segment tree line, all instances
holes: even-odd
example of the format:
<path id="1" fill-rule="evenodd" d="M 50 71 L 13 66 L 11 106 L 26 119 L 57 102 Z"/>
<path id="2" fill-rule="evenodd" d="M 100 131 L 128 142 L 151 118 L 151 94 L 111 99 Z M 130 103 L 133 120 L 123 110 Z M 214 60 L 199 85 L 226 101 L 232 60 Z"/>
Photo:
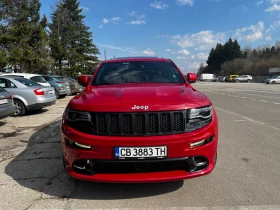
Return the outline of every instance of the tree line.
<path id="1" fill-rule="evenodd" d="M 203 73 L 212 73 L 216 75 L 222 75 L 224 76 L 232 74 L 268 75 L 269 73 L 269 68 L 275 68 L 280 67 L 280 41 L 277 41 L 275 45 L 271 46 L 260 46 L 255 49 L 247 46 L 241 50 L 241 48 L 237 40 L 232 40 L 231 38 L 223 45 L 219 42 L 210 52 L 207 61 L 206 60 L 207 65 L 201 64 L 197 71 L 198 76 Z"/>
<path id="2" fill-rule="evenodd" d="M 84 20 L 85 16 L 82 12 L 78 0 L 57 0 L 53 6 L 50 20 L 47 19 L 46 15 L 40 16 L 40 11 L 41 5 L 40 0 L 0 0 L 0 70 L 4 70 L 11 67 L 15 72 L 36 73 L 46 73 L 50 72 L 54 74 L 69 75 L 75 75 L 79 72 L 86 74 L 90 74 L 94 67 L 98 66 L 98 61 L 99 50 L 93 42 L 93 37 L 89 27 L 85 25 Z"/>

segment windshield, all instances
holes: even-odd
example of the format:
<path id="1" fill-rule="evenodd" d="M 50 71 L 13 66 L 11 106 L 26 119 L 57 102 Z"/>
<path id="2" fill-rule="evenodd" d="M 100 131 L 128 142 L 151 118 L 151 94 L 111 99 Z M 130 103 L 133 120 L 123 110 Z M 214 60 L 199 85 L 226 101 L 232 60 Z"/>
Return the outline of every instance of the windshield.
<path id="1" fill-rule="evenodd" d="M 41 76 L 34 76 L 30 78 L 32 81 L 43 83 L 46 83 L 46 80 Z"/>
<path id="2" fill-rule="evenodd" d="M 139 61 L 133 61 L 131 62 L 124 62 L 104 63 L 98 71 L 92 83 L 93 86 L 98 85 L 114 84 L 129 83 L 169 83 L 184 84 L 185 81 L 180 73 L 176 67 L 172 62 L 161 62 Z"/>
<path id="3" fill-rule="evenodd" d="M 25 85 L 26 86 L 30 87 L 31 86 L 41 86 L 41 85 L 33 81 L 23 78 L 14 78 L 15 80 Z"/>

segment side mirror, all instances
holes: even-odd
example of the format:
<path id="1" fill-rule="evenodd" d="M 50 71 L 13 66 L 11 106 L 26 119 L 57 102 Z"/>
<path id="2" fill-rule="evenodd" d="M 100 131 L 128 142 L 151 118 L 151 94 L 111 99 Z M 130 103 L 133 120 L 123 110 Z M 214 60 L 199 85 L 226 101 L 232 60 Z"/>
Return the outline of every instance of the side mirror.
<path id="1" fill-rule="evenodd" d="M 78 83 L 82 86 L 84 87 L 87 86 L 88 82 L 88 76 L 82 75 L 84 76 L 79 76 L 78 79 Z"/>
<path id="2" fill-rule="evenodd" d="M 188 73 L 187 76 L 187 81 L 190 83 L 195 83 L 197 80 L 197 75 L 194 73 Z"/>

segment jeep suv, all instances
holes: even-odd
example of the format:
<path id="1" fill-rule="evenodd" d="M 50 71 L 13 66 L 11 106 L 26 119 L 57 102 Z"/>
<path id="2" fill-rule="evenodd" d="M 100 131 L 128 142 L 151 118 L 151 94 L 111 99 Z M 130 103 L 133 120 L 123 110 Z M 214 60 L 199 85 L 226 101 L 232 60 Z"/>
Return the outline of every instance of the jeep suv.
<path id="1" fill-rule="evenodd" d="M 173 181 L 196 177 L 208 174 L 214 169 L 217 155 L 218 133 L 218 121 L 216 112 L 210 100 L 204 95 L 192 87 L 190 83 L 195 82 L 197 78 L 196 74 L 189 73 L 186 78 L 172 60 L 161 58 L 140 58 L 121 58 L 109 60 L 102 62 L 89 81 L 87 76 L 82 76 L 78 78 L 79 83 L 85 87 L 81 93 L 70 100 L 63 115 L 61 135 L 61 140 L 64 166 L 67 173 L 77 179 L 101 182 L 120 182 L 133 183 Z"/>

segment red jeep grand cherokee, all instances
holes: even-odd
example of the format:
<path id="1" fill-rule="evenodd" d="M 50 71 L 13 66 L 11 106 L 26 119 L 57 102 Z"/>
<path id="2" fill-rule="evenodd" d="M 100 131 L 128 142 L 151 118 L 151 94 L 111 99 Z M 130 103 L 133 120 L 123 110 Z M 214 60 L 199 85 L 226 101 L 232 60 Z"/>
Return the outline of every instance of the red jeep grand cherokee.
<path id="1" fill-rule="evenodd" d="M 83 92 L 73 98 L 69 103 L 63 115 L 61 138 L 65 169 L 68 174 L 77 179 L 102 182 L 156 182 L 182 180 L 208 174 L 214 169 L 216 160 L 218 137 L 218 121 L 216 113 L 209 99 L 204 95 L 193 88 L 190 84 L 198 79 L 195 74 L 189 73 L 186 79 L 175 64 L 170 59 L 156 58 L 139 58 L 119 58 L 102 62 L 90 80 L 85 76 L 80 76 L 77 81 L 86 88 Z"/>

